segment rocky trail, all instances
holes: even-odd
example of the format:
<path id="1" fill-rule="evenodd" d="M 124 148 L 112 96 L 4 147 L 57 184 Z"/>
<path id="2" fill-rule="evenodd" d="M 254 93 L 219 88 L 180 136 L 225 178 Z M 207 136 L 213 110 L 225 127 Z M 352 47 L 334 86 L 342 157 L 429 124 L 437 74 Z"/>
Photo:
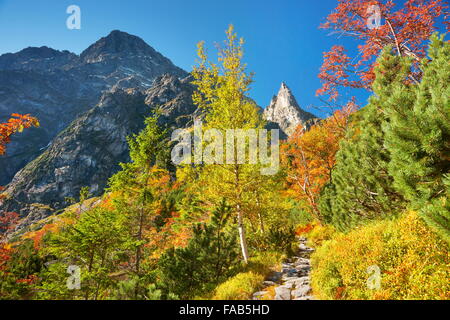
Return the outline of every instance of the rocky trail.
<path id="1" fill-rule="evenodd" d="M 310 260 L 310 256 L 314 249 L 310 248 L 306 245 L 307 239 L 303 238 L 299 238 L 299 250 L 296 256 L 291 258 L 282 264 L 282 270 L 279 272 L 275 272 L 269 276 L 263 284 L 263 290 L 253 294 L 253 300 L 271 299 L 272 300 L 315 300 L 311 293 L 310 278 L 311 267 Z"/>

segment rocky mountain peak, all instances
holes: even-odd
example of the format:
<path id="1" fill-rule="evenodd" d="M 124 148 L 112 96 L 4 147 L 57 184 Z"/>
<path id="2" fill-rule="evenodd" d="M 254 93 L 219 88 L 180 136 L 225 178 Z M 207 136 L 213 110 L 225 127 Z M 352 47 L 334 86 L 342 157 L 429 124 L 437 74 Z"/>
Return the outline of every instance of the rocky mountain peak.
<path id="1" fill-rule="evenodd" d="M 161 59 L 164 57 L 145 42 L 145 41 L 138 37 L 118 30 L 115 30 L 105 37 L 103 37 L 83 51 L 80 56 L 83 62 L 88 63 L 94 63 L 103 61 L 111 57 L 124 56 L 150 56 L 156 59 Z"/>
<path id="2" fill-rule="evenodd" d="M 12 113 L 31 114 L 39 119 L 42 126 L 28 130 L 22 134 L 14 136 L 6 155 L 0 158 L 0 185 L 7 185 L 18 171 L 48 148 L 49 144 L 60 132 L 81 115 L 96 105 L 104 92 L 132 88 L 143 91 L 152 87 L 157 77 L 169 73 L 173 78 L 172 82 L 176 84 L 176 80 L 187 77 L 188 73 L 177 66 L 138 37 L 116 30 L 87 48 L 80 56 L 68 51 L 60 51 L 45 47 L 30 47 L 16 53 L 9 53 L 0 56 L 0 117 L 5 120 Z"/>
<path id="3" fill-rule="evenodd" d="M 306 125 L 308 121 L 315 118 L 314 115 L 301 109 L 296 100 L 292 92 L 286 83 L 282 82 L 281 86 L 277 95 L 273 97 L 269 106 L 264 111 L 264 118 L 268 121 L 278 124 L 281 129 L 288 135 L 292 134 L 295 129 L 298 125 Z"/>

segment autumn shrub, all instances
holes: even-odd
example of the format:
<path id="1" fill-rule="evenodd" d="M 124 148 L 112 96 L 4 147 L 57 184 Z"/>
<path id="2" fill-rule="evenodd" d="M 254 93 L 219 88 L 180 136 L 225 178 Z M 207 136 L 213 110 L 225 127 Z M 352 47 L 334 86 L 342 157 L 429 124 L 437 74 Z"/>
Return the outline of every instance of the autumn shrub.
<path id="1" fill-rule="evenodd" d="M 308 239 L 309 245 L 313 247 L 317 247 L 321 245 L 324 241 L 332 239 L 332 238 L 336 233 L 336 229 L 331 225 L 324 224 L 320 224 L 316 222 L 315 222 L 311 224 L 311 228 L 305 234 Z"/>
<path id="2" fill-rule="evenodd" d="M 450 276 L 450 258 L 448 245 L 429 229 L 416 212 L 408 212 L 400 218 L 393 220 L 378 221 L 371 224 L 354 230 L 347 234 L 337 234 L 330 240 L 324 242 L 312 256 L 312 285 L 315 296 L 320 299 L 385 299 L 389 300 L 430 299 L 450 299 L 450 284 L 448 280 Z M 377 266 L 380 270 L 381 280 L 379 289 L 369 289 L 368 281 L 374 274 L 367 271 L 370 266 Z"/>
<path id="3" fill-rule="evenodd" d="M 249 259 L 249 263 L 245 266 L 244 265 L 243 271 L 249 271 L 258 273 L 266 276 L 275 269 L 277 269 L 282 261 L 286 258 L 286 255 L 280 252 L 271 251 L 267 252 L 263 252 Z"/>
<path id="4" fill-rule="evenodd" d="M 285 256 L 285 255 L 275 252 L 265 252 L 249 259 L 249 263 L 245 266 L 243 268 L 242 272 L 224 282 L 217 287 L 214 292 L 213 300 L 246 300 L 250 299 L 253 293 L 259 290 L 265 278 L 273 271 L 278 268 Z"/>
<path id="5" fill-rule="evenodd" d="M 216 288 L 215 295 L 212 300 L 247 300 L 251 298 L 252 293 L 256 292 L 263 281 L 265 277 L 261 274 L 253 272 L 247 272 L 245 273 L 241 273 L 220 285 L 220 286 Z"/>

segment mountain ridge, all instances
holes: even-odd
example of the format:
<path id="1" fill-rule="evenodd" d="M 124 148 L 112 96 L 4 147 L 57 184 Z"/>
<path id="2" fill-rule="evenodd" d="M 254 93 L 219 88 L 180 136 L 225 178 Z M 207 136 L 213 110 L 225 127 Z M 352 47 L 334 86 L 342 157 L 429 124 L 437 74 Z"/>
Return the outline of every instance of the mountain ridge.
<path id="1" fill-rule="evenodd" d="M 5 157 L 0 158 L 0 186 L 9 183 L 14 175 L 29 162 L 38 156 L 56 135 L 80 115 L 88 110 L 99 101 L 103 92 L 116 88 L 138 88 L 144 90 L 150 88 L 157 77 L 166 73 L 173 74 L 180 78 L 185 78 L 188 74 L 139 38 L 120 31 L 113 31 L 86 49 L 83 55 L 93 57 L 97 54 L 103 55 L 101 61 L 86 63 L 77 55 L 68 51 L 61 51 L 45 47 L 29 47 L 16 53 L 0 55 L 0 121 L 7 120 L 12 113 L 31 114 L 39 118 L 42 127 L 31 129 L 20 135 L 14 136 Z M 111 45 L 99 48 L 99 43 L 117 43 L 117 37 L 122 42 L 120 50 L 111 49 Z M 142 53 L 147 53 L 146 59 L 143 58 Z M 136 51 L 130 55 L 130 48 Z"/>

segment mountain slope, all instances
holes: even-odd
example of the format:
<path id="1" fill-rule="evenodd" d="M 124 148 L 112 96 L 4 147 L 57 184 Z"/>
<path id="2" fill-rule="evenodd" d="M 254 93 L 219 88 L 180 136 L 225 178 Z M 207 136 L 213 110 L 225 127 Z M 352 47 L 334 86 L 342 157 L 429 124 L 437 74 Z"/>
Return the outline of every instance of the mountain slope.
<path id="1" fill-rule="evenodd" d="M 146 90 L 115 88 L 103 95 L 100 102 L 92 109 L 79 117 L 66 129 L 57 136 L 46 151 L 19 171 L 7 187 L 6 193 L 9 197 L 3 202 L 1 208 L 6 211 L 18 211 L 25 220 L 22 225 L 27 225 L 45 217 L 55 210 L 61 209 L 69 204 L 64 200 L 68 197 L 77 197 L 81 188 L 85 186 L 89 187 L 91 195 L 97 196 L 102 194 L 109 178 L 120 169 L 119 162 L 129 162 L 129 152 L 126 137 L 138 133 L 143 127 L 145 117 L 150 115 L 152 109 L 158 108 L 162 111 L 161 123 L 173 128 L 183 127 L 191 123 L 196 109 L 191 100 L 192 88 L 189 77 L 181 80 L 173 75 L 165 75 L 156 79 L 154 87 Z"/>
<path id="2" fill-rule="evenodd" d="M 29 113 L 38 118 L 41 124 L 40 128 L 29 130 L 22 134 L 14 137 L 5 157 L 0 158 L 0 185 L 6 185 L 18 170 L 42 153 L 54 137 L 78 116 L 87 111 L 98 102 L 103 92 L 115 88 L 132 88 L 149 89 L 157 77 L 167 73 L 183 78 L 189 75 L 139 38 L 116 30 L 89 47 L 79 56 L 67 51 L 59 51 L 46 47 L 28 48 L 14 54 L 7 54 L 0 56 L 0 121 L 6 120 L 11 113 Z"/>

